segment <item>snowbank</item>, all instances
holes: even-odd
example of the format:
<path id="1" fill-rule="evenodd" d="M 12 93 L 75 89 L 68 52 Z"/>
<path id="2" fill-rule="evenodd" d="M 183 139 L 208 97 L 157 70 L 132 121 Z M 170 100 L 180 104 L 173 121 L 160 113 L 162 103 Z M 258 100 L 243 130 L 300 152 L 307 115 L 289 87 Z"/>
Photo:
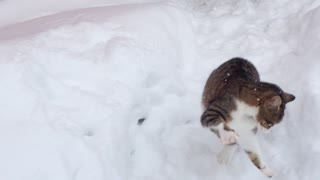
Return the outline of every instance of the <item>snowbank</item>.
<path id="1" fill-rule="evenodd" d="M 195 1 L 97 7 L 73 10 L 39 18 L 5 27 L 0 30 L 0 81 L 2 85 L 0 92 L 0 143 L 4 145 L 0 150 L 0 179 L 80 179 L 110 179 L 114 180 L 133 179 L 185 180 L 204 179 L 265 179 L 263 175 L 251 165 L 245 154 L 239 152 L 228 167 L 218 164 L 215 156 L 221 150 L 221 145 L 215 136 L 201 127 L 199 121 L 200 113 L 200 98 L 203 86 L 210 71 L 224 61 L 234 56 L 241 56 L 249 59 L 257 66 L 263 80 L 278 83 L 283 89 L 296 95 L 296 101 L 288 106 L 285 119 L 271 134 L 261 136 L 261 142 L 266 159 L 277 173 L 274 179 L 316 179 L 320 174 L 317 170 L 320 166 L 320 143 L 314 139 L 320 135 L 318 119 L 320 103 L 318 78 L 320 65 L 319 58 L 320 3 L 316 1 L 284 1 L 276 3 L 272 1 Z M 75 6 L 71 3 L 62 8 L 68 9 Z M 137 125 L 140 118 L 145 118 L 142 124 Z"/>
<path id="2" fill-rule="evenodd" d="M 63 0 L 26 0 L 28 1 L 22 0 L 0 0 L 0 27 L 4 27 L 16 23 L 28 20 L 39 17 L 71 10 L 80 8 L 84 8 L 102 6 L 110 6 L 122 4 L 137 3 L 156 2 L 156 0 L 68 0 L 67 2 Z"/>

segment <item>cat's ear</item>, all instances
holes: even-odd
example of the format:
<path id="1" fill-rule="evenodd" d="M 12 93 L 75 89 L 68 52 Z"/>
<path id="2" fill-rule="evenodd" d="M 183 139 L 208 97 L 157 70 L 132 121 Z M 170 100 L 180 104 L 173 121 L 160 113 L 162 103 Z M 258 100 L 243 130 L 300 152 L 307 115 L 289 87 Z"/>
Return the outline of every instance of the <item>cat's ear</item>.
<path id="1" fill-rule="evenodd" d="M 266 104 L 267 108 L 272 109 L 278 109 L 281 104 L 282 104 L 282 100 L 280 96 L 273 96 L 273 97 L 266 101 Z"/>
<path id="2" fill-rule="evenodd" d="M 283 93 L 283 99 L 285 103 L 291 102 L 291 101 L 295 100 L 295 96 L 291 94 L 287 93 Z"/>

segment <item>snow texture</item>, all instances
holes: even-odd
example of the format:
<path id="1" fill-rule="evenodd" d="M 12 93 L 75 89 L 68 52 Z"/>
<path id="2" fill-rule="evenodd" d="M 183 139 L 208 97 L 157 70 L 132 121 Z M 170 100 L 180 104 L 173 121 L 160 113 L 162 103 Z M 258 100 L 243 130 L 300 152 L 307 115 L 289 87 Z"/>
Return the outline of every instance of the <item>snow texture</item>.
<path id="1" fill-rule="evenodd" d="M 268 179 L 255 168 L 243 152 L 239 150 L 228 167 L 217 162 L 216 155 L 223 148 L 217 137 L 200 125 L 201 106 L 200 101 L 204 84 L 210 72 L 224 61 L 236 56 L 247 58 L 255 64 L 263 80 L 275 83 L 296 96 L 296 100 L 288 105 L 285 118 L 270 134 L 260 134 L 259 138 L 266 161 L 277 174 L 272 179 L 285 180 L 317 180 L 320 176 L 320 124 L 318 119 L 320 106 L 320 0 L 223 0 L 151 1 L 119 1 L 87 0 L 75 1 L 31 0 L 25 3 L 15 0 L 0 0 L 0 7 L 0 111 L 0 180 L 86 180 L 90 179 L 99 180 L 243 180 Z"/>

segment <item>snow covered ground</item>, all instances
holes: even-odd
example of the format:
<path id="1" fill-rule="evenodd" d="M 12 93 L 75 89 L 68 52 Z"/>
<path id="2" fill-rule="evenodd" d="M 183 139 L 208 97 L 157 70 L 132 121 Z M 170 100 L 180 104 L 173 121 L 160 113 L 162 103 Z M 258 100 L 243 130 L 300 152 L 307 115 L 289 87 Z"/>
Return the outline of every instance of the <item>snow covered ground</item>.
<path id="1" fill-rule="evenodd" d="M 217 164 L 216 155 L 223 148 L 215 136 L 200 126 L 199 118 L 201 114 L 200 102 L 202 90 L 209 73 L 221 63 L 237 55 L 251 60 L 260 71 L 261 79 L 279 84 L 283 89 L 297 96 L 295 101 L 288 105 L 284 121 L 269 134 L 260 134 L 262 150 L 269 164 L 276 172 L 275 180 L 315 180 L 320 178 L 320 124 L 318 118 L 320 114 L 320 0 L 268 0 L 193 0 L 165 2 L 124 0 L 120 1 L 86 0 L 65 2 L 32 0 L 26 6 L 15 0 L 1 0 L 0 5 L 0 99 L 0 180 L 89 180 L 196 180 L 267 179 L 249 161 L 244 153 L 238 152 L 229 166 Z M 142 125 L 137 125 L 140 118 L 146 118 Z"/>

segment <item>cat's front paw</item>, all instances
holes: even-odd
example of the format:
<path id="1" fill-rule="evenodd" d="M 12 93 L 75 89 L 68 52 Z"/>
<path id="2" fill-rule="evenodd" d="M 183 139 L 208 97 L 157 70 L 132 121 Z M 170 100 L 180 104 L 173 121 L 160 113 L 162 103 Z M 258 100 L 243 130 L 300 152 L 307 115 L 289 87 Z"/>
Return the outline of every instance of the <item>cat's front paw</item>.
<path id="1" fill-rule="evenodd" d="M 236 142 L 239 137 L 239 136 L 236 132 L 232 131 L 223 131 L 223 133 L 221 133 L 221 135 L 220 139 L 222 143 L 228 145 L 228 144 L 232 144 L 236 143 Z"/>
<path id="2" fill-rule="evenodd" d="M 267 176 L 271 178 L 274 174 L 272 170 L 270 168 L 266 167 L 265 167 L 260 170 Z"/>

